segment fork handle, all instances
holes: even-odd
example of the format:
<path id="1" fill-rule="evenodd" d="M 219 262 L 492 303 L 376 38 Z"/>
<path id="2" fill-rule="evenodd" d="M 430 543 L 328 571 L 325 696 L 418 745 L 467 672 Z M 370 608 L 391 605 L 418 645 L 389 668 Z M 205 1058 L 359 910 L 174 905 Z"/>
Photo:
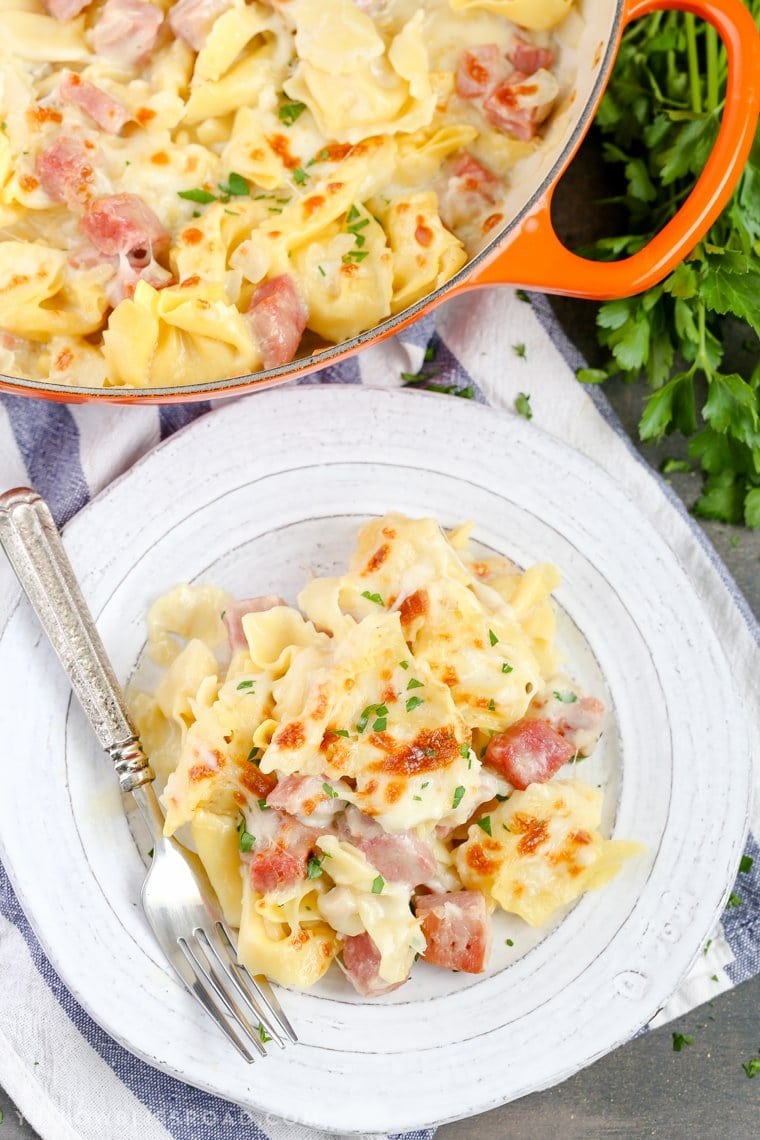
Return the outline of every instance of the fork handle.
<path id="1" fill-rule="evenodd" d="M 154 780 L 154 774 L 142 749 L 116 677 L 78 584 L 49 509 L 43 499 L 30 488 L 17 488 L 0 495 L 0 542 L 15 572 L 67 674 L 86 715 L 102 746 L 111 755 L 123 792 L 131 791 Z"/>

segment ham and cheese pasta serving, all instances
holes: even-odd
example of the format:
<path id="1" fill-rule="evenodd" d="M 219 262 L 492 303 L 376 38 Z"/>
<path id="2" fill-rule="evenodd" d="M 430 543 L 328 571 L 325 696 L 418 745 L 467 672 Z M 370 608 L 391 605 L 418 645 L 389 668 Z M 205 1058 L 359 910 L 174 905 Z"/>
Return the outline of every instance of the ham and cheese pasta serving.
<path id="1" fill-rule="evenodd" d="M 538 564 L 523 572 L 505 559 L 474 560 L 464 527 L 446 536 L 435 521 L 391 514 L 363 526 L 348 572 L 340 578 L 312 578 L 299 595 L 297 609 L 275 595 L 235 601 L 216 588 L 181 586 L 154 603 L 148 619 L 151 656 L 165 670 L 153 694 L 133 690 L 129 703 L 161 784 L 168 836 L 186 826 L 231 924 L 239 929 L 239 955 L 249 968 L 287 986 L 311 987 L 336 960 L 359 994 L 376 996 L 405 982 L 417 956 L 436 966 L 476 973 L 487 967 L 492 913 L 497 907 L 539 927 L 557 910 L 608 880 L 638 845 L 606 839 L 600 832 L 602 792 L 575 777 L 575 762 L 591 753 L 602 731 L 605 707 L 559 671 L 551 593 L 559 579 L 554 566 Z"/>
<path id="2" fill-rule="evenodd" d="M 271 0 L 0 0 L 0 373 L 79 386 L 161 387 L 199 383 L 268 369 L 370 329 L 447 282 L 507 221 L 500 203 L 523 158 L 540 146 L 541 127 L 562 94 L 555 70 L 560 49 L 557 36 L 573 0 Z"/>

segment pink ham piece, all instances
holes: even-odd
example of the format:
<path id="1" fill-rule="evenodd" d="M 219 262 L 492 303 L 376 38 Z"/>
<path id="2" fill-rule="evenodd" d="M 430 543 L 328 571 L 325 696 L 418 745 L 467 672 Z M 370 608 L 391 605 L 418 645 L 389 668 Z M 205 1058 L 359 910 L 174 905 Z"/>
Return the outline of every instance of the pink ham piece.
<path id="1" fill-rule="evenodd" d="M 64 203 L 72 210 L 82 209 L 91 196 L 95 174 L 92 155 L 78 138 L 62 135 L 50 147 L 40 152 L 36 160 L 35 171 L 41 186 L 53 201 Z"/>
<path id="2" fill-rule="evenodd" d="M 61 22 L 69 20 L 74 18 L 82 12 L 91 2 L 91 0 L 44 0 L 46 6 L 51 15 Z"/>
<path id="3" fill-rule="evenodd" d="M 298 881 L 306 876 L 308 859 L 321 832 L 303 826 L 293 819 L 272 812 L 275 835 L 274 841 L 260 834 L 255 834 L 254 853 L 250 863 L 250 880 L 253 888 L 263 894 L 281 889 Z"/>
<path id="4" fill-rule="evenodd" d="M 556 732 L 567 741 L 575 753 L 586 756 L 592 752 L 601 736 L 605 709 L 604 704 L 596 698 L 585 695 L 574 686 L 568 686 L 559 679 L 535 696 L 526 715 L 547 721 Z"/>
<path id="5" fill-rule="evenodd" d="M 65 72 L 59 87 L 59 95 L 62 101 L 78 107 L 82 110 L 102 129 L 110 134 L 117 135 L 131 117 L 130 113 L 118 100 L 75 73 Z"/>
<path id="6" fill-rule="evenodd" d="M 516 71 L 528 76 L 540 69 L 550 69 L 554 62 L 555 56 L 551 49 L 537 46 L 529 40 L 516 35 L 507 57 Z"/>
<path id="7" fill-rule="evenodd" d="M 340 795 L 340 788 L 334 788 L 333 784 L 326 777 L 306 776 L 292 774 L 280 778 L 276 786 L 267 797 L 267 806 L 286 813 L 313 827 L 323 830 L 329 829 L 336 814 L 345 808 L 345 802 Z"/>
<path id="8" fill-rule="evenodd" d="M 547 70 L 540 70 L 529 76 L 516 71 L 490 93 L 483 103 L 483 109 L 487 119 L 496 129 L 521 141 L 529 141 L 534 138 L 540 125 L 551 111 L 558 90 L 555 78 Z"/>
<path id="9" fill-rule="evenodd" d="M 92 45 L 97 55 L 125 66 L 140 65 L 148 59 L 155 44 L 164 15 L 160 8 L 143 0 L 107 0 L 92 31 Z"/>
<path id="10" fill-rule="evenodd" d="M 247 315 L 248 321 L 261 351 L 264 367 L 268 369 L 290 362 L 298 349 L 308 318 L 308 310 L 293 278 L 288 274 L 283 274 L 265 281 L 255 289 Z"/>
<path id="11" fill-rule="evenodd" d="M 450 187 L 458 193 L 465 193 L 476 194 L 490 203 L 495 203 L 502 184 L 497 176 L 481 164 L 468 152 L 461 152 L 455 159 L 451 169 L 452 180 L 456 180 L 456 184 Z"/>
<path id="12" fill-rule="evenodd" d="M 418 895 L 414 902 L 416 916 L 422 920 L 421 928 L 427 943 L 426 950 L 422 956 L 425 961 L 444 968 L 478 974 L 484 970 L 490 947 L 491 928 L 484 895 L 478 890 L 461 890 L 442 894 Z"/>
<path id="13" fill-rule="evenodd" d="M 533 783 L 544 783 L 574 755 L 576 749 L 545 720 L 524 718 L 491 739 L 485 752 L 485 763 L 501 773 L 515 788 L 523 790 Z"/>
<path id="14" fill-rule="evenodd" d="M 283 606 L 287 604 L 281 597 L 273 595 L 265 595 L 233 602 L 225 609 L 224 619 L 227 630 L 230 647 L 233 653 L 248 647 L 242 624 L 243 617 L 250 613 L 263 612 L 278 606 Z"/>
<path id="15" fill-rule="evenodd" d="M 402 983 L 388 983 L 379 977 L 379 968 L 381 960 L 380 952 L 369 934 L 365 933 L 357 936 L 349 936 L 344 939 L 342 956 L 344 970 L 357 992 L 363 996 L 376 997 L 397 989 Z"/>
<path id="16" fill-rule="evenodd" d="M 169 11 L 168 21 L 175 36 L 185 41 L 196 53 L 203 47 L 216 18 L 231 6 L 231 0 L 178 0 Z"/>
<path id="17" fill-rule="evenodd" d="M 456 89 L 461 98 L 474 99 L 482 97 L 491 89 L 507 70 L 497 44 L 484 44 L 465 51 L 460 59 L 456 75 Z"/>
<path id="18" fill-rule="evenodd" d="M 89 205 L 81 223 L 82 231 L 95 248 L 106 255 L 128 254 L 137 264 L 148 265 L 152 254 L 168 246 L 169 234 L 151 209 L 136 194 L 122 193 L 98 198 Z"/>
<path id="19" fill-rule="evenodd" d="M 364 853 L 367 859 L 388 882 L 403 882 L 411 886 L 416 886 L 427 881 L 435 875 L 437 867 L 433 853 L 428 844 L 421 840 L 410 830 L 389 834 L 376 822 L 350 806 L 340 824 L 341 836 Z"/>

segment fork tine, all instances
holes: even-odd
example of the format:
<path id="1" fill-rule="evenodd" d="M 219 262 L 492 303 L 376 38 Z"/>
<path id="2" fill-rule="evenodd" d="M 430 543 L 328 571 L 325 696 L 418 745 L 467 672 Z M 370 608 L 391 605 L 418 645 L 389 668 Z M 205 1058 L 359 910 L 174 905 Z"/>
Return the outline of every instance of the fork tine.
<path id="1" fill-rule="evenodd" d="M 200 972 L 213 989 L 219 999 L 226 1008 L 237 1029 L 242 1031 L 245 1039 L 252 1044 L 260 1056 L 266 1056 L 266 1051 L 263 1043 L 245 1015 L 241 1010 L 226 980 L 225 974 L 221 976 L 215 969 L 205 946 L 198 936 L 204 932 L 198 928 L 194 932 L 196 941 L 192 946 L 186 942 L 184 946 L 186 955 L 193 964 L 197 972 Z M 202 958 L 197 951 L 201 952 Z"/>
<path id="2" fill-rule="evenodd" d="M 240 967 L 234 959 L 234 949 L 231 955 L 227 945 L 217 930 L 202 929 L 195 932 L 197 937 L 202 933 L 208 944 L 208 951 L 213 954 L 226 977 L 233 985 L 245 1004 L 245 1009 L 251 1009 L 260 1022 L 259 1034 L 263 1029 L 268 1031 L 268 1038 L 274 1041 L 283 1050 L 284 1044 L 277 1021 L 262 995 L 258 993 L 251 993 L 240 973 Z"/>
<path id="3" fill-rule="evenodd" d="M 216 930 L 226 950 L 238 979 L 239 984 L 244 990 L 250 1002 L 280 1045 L 278 1029 L 293 1043 L 298 1043 L 298 1038 L 289 1020 L 283 1010 L 269 983 L 265 978 L 255 979 L 247 969 L 237 959 L 237 951 L 225 925 L 219 921 L 216 925 Z"/>
<path id="4" fill-rule="evenodd" d="M 195 968 L 195 963 L 184 940 L 180 939 L 178 943 L 186 959 L 184 963 L 175 957 L 173 963 L 175 970 L 188 990 L 217 1025 L 237 1051 L 248 1064 L 252 1064 L 255 1058 L 237 1036 L 227 1022 L 224 1012 L 209 992 L 203 986 Z"/>

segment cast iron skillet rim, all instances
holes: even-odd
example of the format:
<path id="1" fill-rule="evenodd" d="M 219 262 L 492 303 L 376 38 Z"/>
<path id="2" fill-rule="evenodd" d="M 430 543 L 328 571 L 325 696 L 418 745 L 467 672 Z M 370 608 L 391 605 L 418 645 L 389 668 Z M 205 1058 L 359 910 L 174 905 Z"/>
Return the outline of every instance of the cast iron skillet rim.
<path id="1" fill-rule="evenodd" d="M 269 387 L 280 378 L 285 381 L 294 370 L 307 367 L 313 371 L 337 362 L 368 343 L 392 334 L 399 325 L 406 325 L 443 300 L 446 294 L 461 285 L 491 258 L 494 251 L 535 207 L 561 175 L 591 124 L 614 63 L 621 26 L 625 0 L 616 0 L 616 8 L 610 33 L 591 94 L 568 140 L 550 170 L 523 207 L 505 228 L 501 231 L 452 278 L 405 310 L 355 337 L 309 357 L 297 359 L 279 367 L 255 373 L 196 384 L 143 389 L 122 387 L 104 388 L 83 387 L 23 379 L 0 374 L 0 381 L 30 394 L 54 393 L 69 396 L 72 402 L 81 402 L 83 397 L 92 398 L 92 402 L 152 402 L 159 398 L 182 400 L 191 395 L 204 399 L 230 391 L 230 395 L 242 395 L 241 387 L 254 392 L 258 386 Z"/>

